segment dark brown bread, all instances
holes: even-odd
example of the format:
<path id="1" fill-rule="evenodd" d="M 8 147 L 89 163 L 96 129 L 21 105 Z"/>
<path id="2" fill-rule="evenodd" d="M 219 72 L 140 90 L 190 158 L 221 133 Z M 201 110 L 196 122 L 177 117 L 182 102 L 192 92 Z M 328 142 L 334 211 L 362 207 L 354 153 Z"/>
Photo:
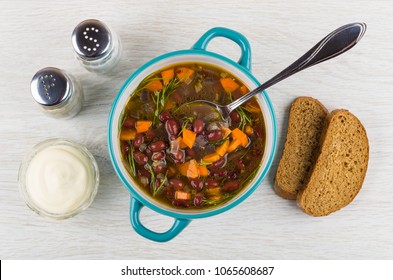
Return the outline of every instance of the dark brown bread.
<path id="1" fill-rule="evenodd" d="M 310 97 L 299 97 L 293 103 L 290 109 L 287 135 L 281 159 L 279 163 L 275 178 L 274 190 L 280 196 L 286 199 L 291 199 L 295 200 L 300 189 L 302 189 L 308 177 L 309 172 L 314 164 L 320 141 L 320 137 L 328 115 L 328 110 L 317 100 Z"/>
<path id="2" fill-rule="evenodd" d="M 342 208 L 350 203 L 360 191 L 367 171 L 369 155 L 369 145 L 367 135 L 363 126 L 357 118 L 347 110 L 335 110 L 330 115 L 326 126 L 322 134 L 320 151 L 308 181 L 302 191 L 299 192 L 297 199 L 298 206 L 306 213 L 313 216 L 325 216 Z"/>

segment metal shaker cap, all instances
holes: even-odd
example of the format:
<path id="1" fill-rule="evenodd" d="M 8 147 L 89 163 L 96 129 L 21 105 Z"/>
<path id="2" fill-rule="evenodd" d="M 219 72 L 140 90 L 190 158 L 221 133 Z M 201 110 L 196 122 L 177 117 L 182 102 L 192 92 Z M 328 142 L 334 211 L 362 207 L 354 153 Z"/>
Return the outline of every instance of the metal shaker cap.
<path id="1" fill-rule="evenodd" d="M 112 45 L 112 40 L 113 40 L 111 32 L 108 26 L 107 26 L 102 22 L 98 20 L 94 19 L 89 19 L 84 21 L 83 21 L 76 26 L 72 34 L 72 41 L 73 47 L 78 56 L 83 59 L 88 60 L 95 60 L 103 57 L 110 53 Z"/>
<path id="2" fill-rule="evenodd" d="M 40 70 L 36 73 L 32 79 L 31 84 L 31 92 L 35 101 L 41 105 L 46 106 L 52 106 L 59 105 L 65 101 L 70 98 L 71 92 L 71 82 L 64 72 L 57 68 L 52 67 L 48 67 Z"/>

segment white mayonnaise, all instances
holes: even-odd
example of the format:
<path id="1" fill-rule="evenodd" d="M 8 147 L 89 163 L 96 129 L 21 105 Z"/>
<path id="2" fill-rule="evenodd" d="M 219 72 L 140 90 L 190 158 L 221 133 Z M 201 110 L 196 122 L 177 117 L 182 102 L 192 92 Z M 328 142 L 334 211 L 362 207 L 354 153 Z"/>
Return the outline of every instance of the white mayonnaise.
<path id="1" fill-rule="evenodd" d="M 37 152 L 31 160 L 26 169 L 25 182 L 26 193 L 31 201 L 36 207 L 41 209 L 48 213 L 59 215 L 72 212 L 85 203 L 90 199 L 96 185 L 96 177 L 94 168 L 89 157 L 77 148 L 66 144 L 59 143 L 54 145 L 49 146 Z"/>

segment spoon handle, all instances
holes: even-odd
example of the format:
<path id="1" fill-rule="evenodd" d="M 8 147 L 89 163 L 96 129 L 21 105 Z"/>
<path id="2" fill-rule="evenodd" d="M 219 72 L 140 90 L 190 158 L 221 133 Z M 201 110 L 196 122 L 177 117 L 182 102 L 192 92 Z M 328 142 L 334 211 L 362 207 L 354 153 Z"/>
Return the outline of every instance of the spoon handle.
<path id="1" fill-rule="evenodd" d="M 226 106 L 230 112 L 255 95 L 257 93 L 298 72 L 321 62 L 328 60 L 345 52 L 354 46 L 362 37 L 366 30 L 366 23 L 353 23 L 342 26 L 329 34 L 296 61 L 272 78 L 255 89 Z"/>

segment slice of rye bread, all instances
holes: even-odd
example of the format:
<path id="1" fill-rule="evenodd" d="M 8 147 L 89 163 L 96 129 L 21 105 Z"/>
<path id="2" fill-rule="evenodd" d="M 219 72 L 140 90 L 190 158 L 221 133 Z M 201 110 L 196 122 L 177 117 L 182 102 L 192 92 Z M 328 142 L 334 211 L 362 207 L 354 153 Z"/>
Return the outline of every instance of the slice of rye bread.
<path id="1" fill-rule="evenodd" d="M 313 216 L 325 216 L 346 206 L 353 200 L 360 190 L 364 181 L 368 165 L 369 153 L 369 145 L 367 135 L 365 129 L 359 120 L 352 114 L 348 110 L 334 110 L 329 116 L 328 121 L 321 137 L 321 144 L 319 153 L 309 178 L 302 191 L 299 192 L 297 199 L 298 206 L 306 213 Z"/>
<path id="2" fill-rule="evenodd" d="M 275 178 L 274 187 L 275 192 L 280 196 L 286 199 L 296 200 L 299 190 L 302 189 L 308 177 L 308 175 L 315 161 L 320 143 L 320 137 L 328 116 L 328 110 L 317 100 L 310 97 L 297 97 L 290 107 L 287 136 L 282 155 L 277 170 Z"/>

